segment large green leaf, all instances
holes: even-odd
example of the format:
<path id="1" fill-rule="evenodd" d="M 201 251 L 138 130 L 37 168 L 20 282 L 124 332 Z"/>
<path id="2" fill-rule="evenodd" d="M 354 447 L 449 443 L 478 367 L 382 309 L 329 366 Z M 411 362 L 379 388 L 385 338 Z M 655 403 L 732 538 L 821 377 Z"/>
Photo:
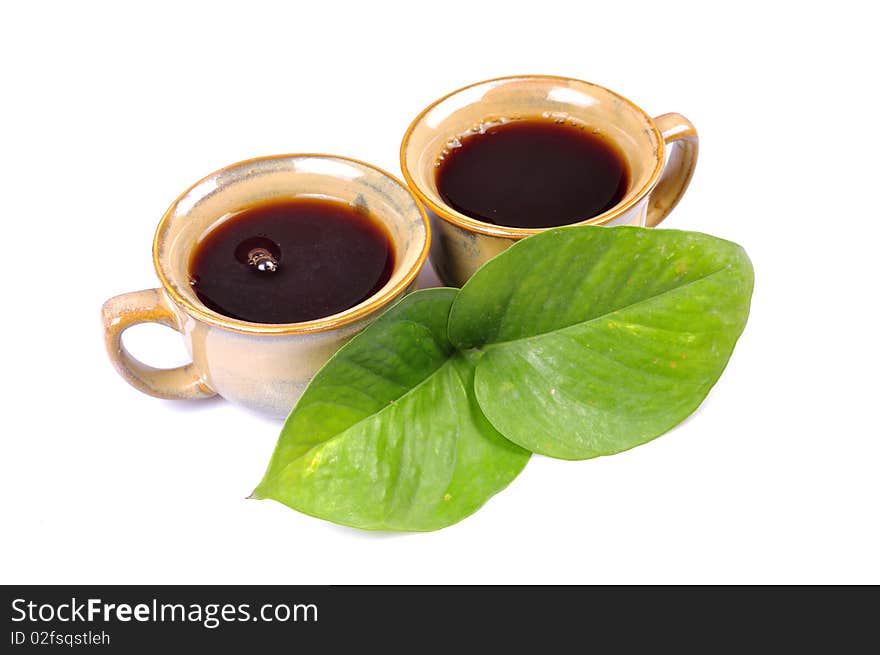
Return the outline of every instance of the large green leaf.
<path id="1" fill-rule="evenodd" d="M 582 459 L 619 452 L 653 439 L 675 426 L 695 410 L 722 373 L 747 319 L 753 283 L 752 265 L 740 245 L 699 233 L 629 227 L 567 227 L 548 231 L 519 242 L 483 266 L 460 292 L 450 313 L 449 333 L 452 343 L 479 356 L 475 377 L 475 392 L 483 413 L 505 437 L 531 451 L 565 459 Z"/>
<path id="2" fill-rule="evenodd" d="M 412 293 L 340 350 L 315 377 L 286 422 L 265 477 L 252 495 L 257 498 L 272 498 L 302 512 L 337 523 L 367 529 L 425 531 L 441 528 L 463 519 L 508 485 L 525 466 L 529 453 L 500 436 L 482 414 L 473 395 L 473 354 L 457 352 L 447 339 L 448 313 L 457 290 L 431 289 Z"/>

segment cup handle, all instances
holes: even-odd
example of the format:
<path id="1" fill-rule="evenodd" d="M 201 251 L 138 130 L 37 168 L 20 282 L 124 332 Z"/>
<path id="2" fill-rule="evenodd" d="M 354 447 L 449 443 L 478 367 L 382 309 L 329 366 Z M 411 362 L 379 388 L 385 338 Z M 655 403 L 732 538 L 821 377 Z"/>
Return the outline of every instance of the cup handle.
<path id="1" fill-rule="evenodd" d="M 105 302 L 102 308 L 102 317 L 106 348 L 112 363 L 119 374 L 131 385 L 145 394 L 164 399 L 194 399 L 207 398 L 217 394 L 206 385 L 193 363 L 171 369 L 154 368 L 139 361 L 126 350 L 121 339 L 124 331 L 134 325 L 147 322 L 156 322 L 181 332 L 176 316 L 160 289 L 150 289 L 123 294 L 112 298 Z"/>
<path id="2" fill-rule="evenodd" d="M 696 165 L 699 142 L 697 131 L 691 122 L 679 113 L 667 113 L 653 119 L 665 143 L 670 149 L 670 153 L 659 181 L 651 193 L 647 210 L 646 227 L 654 227 L 664 220 L 681 199 L 689 184 Z"/>

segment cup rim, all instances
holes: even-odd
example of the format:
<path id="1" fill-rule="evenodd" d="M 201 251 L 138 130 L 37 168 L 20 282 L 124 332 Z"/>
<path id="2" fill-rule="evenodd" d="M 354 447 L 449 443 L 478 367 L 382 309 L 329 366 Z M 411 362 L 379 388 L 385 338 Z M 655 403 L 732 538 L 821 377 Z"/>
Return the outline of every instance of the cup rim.
<path id="1" fill-rule="evenodd" d="M 425 205 L 434 213 L 448 222 L 472 232 L 509 239 L 518 239 L 542 232 L 550 228 L 525 228 L 499 225 L 478 220 L 468 216 L 444 204 L 440 205 L 427 196 L 415 181 L 406 164 L 406 155 L 412 133 L 430 111 L 446 100 L 466 90 L 489 83 L 519 80 L 551 80 L 574 82 L 598 89 L 615 97 L 646 118 L 658 143 L 655 159 L 655 166 L 647 182 L 628 200 L 615 206 L 599 215 L 569 225 L 579 226 L 586 225 L 602 225 L 612 221 L 628 211 L 647 196 L 660 178 L 665 160 L 665 142 L 652 117 L 632 101 L 618 93 L 598 84 L 571 77 L 537 74 L 526 74 L 497 77 L 476 82 L 459 88 L 437 99 L 422 110 L 409 125 L 403 137 L 399 152 L 400 165 L 405 181 L 419 202 Z"/>
<path id="2" fill-rule="evenodd" d="M 375 165 L 355 158 L 323 153 L 285 153 L 254 157 L 233 163 L 216 170 L 193 183 L 176 198 L 162 216 L 159 222 L 153 239 L 152 254 L 154 268 L 165 292 L 179 306 L 199 321 L 228 330 L 248 334 L 286 335 L 323 332 L 343 327 L 364 318 L 385 306 L 400 295 L 416 278 L 427 260 L 432 238 L 431 226 L 426 211 L 407 185 L 395 176 Z M 317 158 L 351 163 L 371 169 L 389 178 L 400 186 L 412 198 L 421 218 L 425 231 L 425 238 L 415 263 L 394 286 L 384 288 L 365 301 L 343 311 L 329 316 L 302 322 L 279 324 L 257 323 L 232 318 L 211 311 L 194 303 L 179 293 L 164 272 L 159 256 L 160 242 L 174 211 L 182 199 L 196 187 L 213 177 L 237 167 L 262 161 L 286 159 L 292 158 Z"/>

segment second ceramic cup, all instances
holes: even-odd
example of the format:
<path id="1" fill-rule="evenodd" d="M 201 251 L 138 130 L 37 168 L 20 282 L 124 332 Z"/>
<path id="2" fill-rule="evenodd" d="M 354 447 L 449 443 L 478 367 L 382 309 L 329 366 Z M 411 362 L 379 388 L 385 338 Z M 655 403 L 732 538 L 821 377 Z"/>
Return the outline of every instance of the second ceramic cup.
<path id="1" fill-rule="evenodd" d="M 127 293 L 108 300 L 102 310 L 107 351 L 118 373 L 135 388 L 149 395 L 171 399 L 195 399 L 218 395 L 270 417 L 282 418 L 287 415 L 316 371 L 350 338 L 378 316 L 384 308 L 412 287 L 428 253 L 431 232 L 424 212 L 402 183 L 380 169 L 356 160 L 325 155 L 299 154 L 258 158 L 235 164 L 209 175 L 188 189 L 172 204 L 159 223 L 153 245 L 153 262 L 162 287 Z M 391 239 L 396 264 L 387 283 L 371 297 L 344 311 L 315 320 L 286 324 L 253 323 L 225 316 L 203 305 L 190 284 L 188 264 L 195 245 L 213 227 L 235 213 L 264 201 L 303 196 L 335 199 L 365 210 L 383 223 Z M 138 361 L 122 346 L 122 334 L 130 325 L 155 321 L 180 331 L 193 358 L 190 364 L 173 369 L 158 369 Z"/>
<path id="2" fill-rule="evenodd" d="M 410 188 L 428 209 L 434 231 L 431 260 L 436 272 L 447 285 L 460 286 L 483 264 L 516 241 L 541 230 L 498 225 L 479 221 L 449 207 L 438 194 L 435 176 L 439 158 L 464 137 L 500 120 L 543 117 L 559 121 L 571 121 L 588 126 L 614 141 L 624 156 L 629 170 L 629 186 L 620 201 L 612 209 L 576 224 L 657 226 L 678 202 L 689 184 L 696 162 L 698 150 L 697 131 L 683 115 L 670 113 L 653 118 L 627 99 L 603 87 L 580 80 L 548 76 L 517 76 L 486 81 L 463 88 L 436 101 L 419 114 L 405 133 L 400 150 L 401 169 Z"/>

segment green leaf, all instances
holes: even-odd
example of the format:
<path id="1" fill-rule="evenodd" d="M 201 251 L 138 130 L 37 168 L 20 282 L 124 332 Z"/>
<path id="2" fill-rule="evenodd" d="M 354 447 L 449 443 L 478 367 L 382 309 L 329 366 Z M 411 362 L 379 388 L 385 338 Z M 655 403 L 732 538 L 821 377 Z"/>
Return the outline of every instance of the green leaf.
<path id="1" fill-rule="evenodd" d="M 457 352 L 447 339 L 448 313 L 457 292 L 452 289 L 432 289 L 411 293 L 345 346 L 317 374 L 287 420 L 265 477 L 253 494 L 255 498 L 272 498 L 307 514 L 341 524 L 366 529 L 425 531 L 442 528 L 467 517 L 513 480 L 524 467 L 530 454 L 502 437 L 483 416 L 473 394 L 474 355 Z"/>
<path id="2" fill-rule="evenodd" d="M 747 321 L 753 282 L 753 268 L 743 249 L 736 244 L 700 233 L 627 227 L 580 227 L 553 229 L 521 241 L 483 266 L 460 292 L 450 313 L 449 334 L 454 345 L 480 353 L 475 376 L 475 393 L 483 413 L 505 437 L 531 451 L 564 459 L 582 459 L 619 452 L 656 438 L 683 420 L 698 407 L 722 372 Z"/>

